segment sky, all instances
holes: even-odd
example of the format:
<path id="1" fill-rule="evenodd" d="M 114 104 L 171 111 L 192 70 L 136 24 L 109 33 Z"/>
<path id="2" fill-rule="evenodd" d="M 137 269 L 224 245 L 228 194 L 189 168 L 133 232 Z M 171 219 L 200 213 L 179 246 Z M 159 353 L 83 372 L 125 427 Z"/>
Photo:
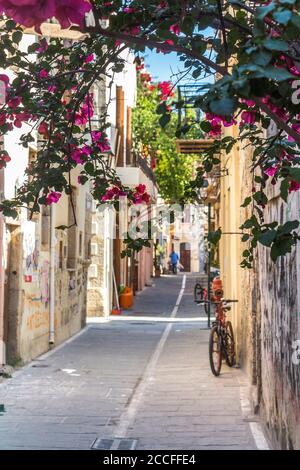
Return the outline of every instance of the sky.
<path id="1" fill-rule="evenodd" d="M 184 63 L 180 61 L 176 53 L 162 54 L 164 53 L 157 53 L 148 49 L 144 55 L 145 61 L 145 65 L 147 69 L 151 74 L 154 81 L 168 81 L 171 79 L 174 83 L 178 79 L 175 77 L 171 77 L 171 75 L 178 72 L 178 70 L 184 70 Z"/>

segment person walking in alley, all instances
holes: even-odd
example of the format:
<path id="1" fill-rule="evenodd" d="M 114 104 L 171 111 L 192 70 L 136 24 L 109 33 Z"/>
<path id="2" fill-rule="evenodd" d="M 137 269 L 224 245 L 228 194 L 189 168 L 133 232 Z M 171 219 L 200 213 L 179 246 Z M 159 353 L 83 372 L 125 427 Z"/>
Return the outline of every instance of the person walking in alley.
<path id="1" fill-rule="evenodd" d="M 173 250 L 171 254 L 170 255 L 170 259 L 171 261 L 173 274 L 177 274 L 177 264 L 179 260 L 179 257 L 177 253 Z"/>

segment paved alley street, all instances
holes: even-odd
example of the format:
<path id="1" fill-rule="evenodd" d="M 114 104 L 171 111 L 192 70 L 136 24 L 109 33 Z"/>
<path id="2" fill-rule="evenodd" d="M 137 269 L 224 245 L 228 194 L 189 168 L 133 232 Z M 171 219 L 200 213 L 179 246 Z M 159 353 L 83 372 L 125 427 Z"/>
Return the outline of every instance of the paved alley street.
<path id="1" fill-rule="evenodd" d="M 0 384 L 0 404 L 4 404 L 4 411 L 0 413 L 0 449 L 90 449 L 97 438 L 96 445 L 108 449 L 126 448 L 147 449 L 252 449 L 268 447 L 257 422 L 248 409 L 247 388 L 242 372 L 238 368 L 230 369 L 224 364 L 219 378 L 214 377 L 210 370 L 208 358 L 208 336 L 207 321 L 203 309 L 193 303 L 193 287 L 196 277 L 179 275 L 155 279 L 155 286 L 147 288 L 135 298 L 135 309 L 104 323 L 91 323 L 77 336 L 61 346 L 31 363 Z"/>

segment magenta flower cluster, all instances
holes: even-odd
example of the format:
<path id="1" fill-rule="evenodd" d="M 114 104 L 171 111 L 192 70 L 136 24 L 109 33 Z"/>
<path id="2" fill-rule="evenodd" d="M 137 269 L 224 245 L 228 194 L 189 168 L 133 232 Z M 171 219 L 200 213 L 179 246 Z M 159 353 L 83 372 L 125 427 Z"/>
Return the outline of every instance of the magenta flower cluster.
<path id="1" fill-rule="evenodd" d="M 38 30 L 43 22 L 54 17 L 57 19 L 63 28 L 68 28 L 73 24 L 82 25 L 84 20 L 85 14 L 91 10 L 92 6 L 88 0 L 0 0 L 0 14 L 5 13 L 7 17 L 11 18 L 19 24 L 28 27 L 34 27 Z"/>

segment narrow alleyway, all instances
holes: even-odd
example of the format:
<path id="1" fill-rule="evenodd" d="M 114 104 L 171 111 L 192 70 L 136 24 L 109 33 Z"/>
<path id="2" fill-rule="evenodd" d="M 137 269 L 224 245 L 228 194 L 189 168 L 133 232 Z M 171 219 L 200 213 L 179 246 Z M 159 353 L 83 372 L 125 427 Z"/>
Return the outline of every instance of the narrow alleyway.
<path id="1" fill-rule="evenodd" d="M 79 335 L 61 347 L 41 357 L 0 385 L 0 404 L 4 404 L 4 412 L 0 412 L 0 449 L 90 449 L 96 438 L 108 440 L 105 448 L 117 448 L 120 443 L 115 438 L 132 438 L 137 449 L 250 449 L 263 448 L 267 446 L 256 418 L 251 415 L 247 399 L 247 388 L 241 371 L 224 366 L 220 378 L 215 378 L 211 373 L 208 360 L 208 338 L 207 321 L 201 308 L 193 303 L 193 286 L 195 278 L 180 275 L 156 279 L 154 287 L 149 287 L 136 297 L 134 310 L 120 318 L 116 317 L 105 323 L 92 323 Z M 179 322 L 166 321 L 170 316 Z"/>

